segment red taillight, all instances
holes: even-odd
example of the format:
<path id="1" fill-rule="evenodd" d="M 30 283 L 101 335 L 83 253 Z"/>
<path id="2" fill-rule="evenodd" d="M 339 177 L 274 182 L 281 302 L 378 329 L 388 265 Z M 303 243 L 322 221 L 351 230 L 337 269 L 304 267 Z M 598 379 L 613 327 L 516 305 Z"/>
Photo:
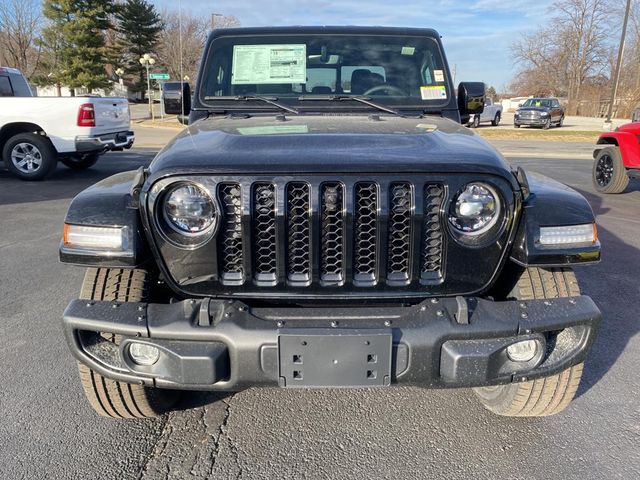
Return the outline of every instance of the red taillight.
<path id="1" fill-rule="evenodd" d="M 96 127 L 95 117 L 95 113 L 93 104 L 87 103 L 80 105 L 78 113 L 77 122 L 77 126 L 82 127 Z"/>

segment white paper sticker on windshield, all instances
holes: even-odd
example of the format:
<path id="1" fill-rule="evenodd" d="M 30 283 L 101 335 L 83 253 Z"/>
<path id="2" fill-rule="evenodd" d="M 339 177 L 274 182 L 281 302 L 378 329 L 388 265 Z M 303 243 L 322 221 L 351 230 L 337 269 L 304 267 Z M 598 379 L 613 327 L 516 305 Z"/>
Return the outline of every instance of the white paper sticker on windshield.
<path id="1" fill-rule="evenodd" d="M 403 46 L 401 50 L 401 54 L 404 55 L 413 55 L 415 51 L 415 47 L 409 46 Z"/>
<path id="2" fill-rule="evenodd" d="M 420 88 L 421 96 L 422 100 L 439 100 L 446 99 L 447 95 L 445 86 L 421 86 Z"/>
<path id="3" fill-rule="evenodd" d="M 231 83 L 235 85 L 250 84 L 306 83 L 306 44 L 282 44 L 280 45 L 235 45 L 233 51 L 232 76 Z"/>
<path id="4" fill-rule="evenodd" d="M 444 74 L 443 70 L 434 70 L 434 77 L 436 82 L 443 82 L 444 80 Z"/>

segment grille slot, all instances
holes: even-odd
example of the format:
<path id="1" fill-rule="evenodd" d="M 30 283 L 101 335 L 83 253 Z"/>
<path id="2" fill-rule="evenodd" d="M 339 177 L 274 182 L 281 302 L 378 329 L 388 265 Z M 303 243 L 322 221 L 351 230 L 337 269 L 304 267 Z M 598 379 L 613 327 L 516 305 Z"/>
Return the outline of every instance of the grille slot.
<path id="1" fill-rule="evenodd" d="M 276 263 L 276 199 L 275 188 L 273 184 L 258 183 L 254 185 L 253 192 L 252 204 L 253 219 L 251 231 L 252 239 L 253 261 L 254 279 L 258 282 L 267 282 L 272 283 L 276 281 L 277 264 Z"/>
<path id="2" fill-rule="evenodd" d="M 325 284 L 340 284 L 344 279 L 344 188 L 342 184 L 335 182 L 322 184 L 320 201 L 321 209 L 321 244 L 320 267 L 320 279 Z"/>
<path id="3" fill-rule="evenodd" d="M 390 187 L 388 233 L 388 247 L 387 278 L 390 283 L 398 283 L 405 284 L 409 282 L 411 277 L 411 254 L 412 218 L 414 202 L 412 185 L 406 182 L 393 182 Z"/>
<path id="4" fill-rule="evenodd" d="M 218 251 L 219 257 L 220 278 L 223 283 L 228 284 L 242 284 L 244 276 L 243 261 L 242 226 L 242 209 L 241 188 L 238 183 L 224 183 L 219 185 L 219 197 L 223 215 L 222 223 L 218 237 L 219 245 Z"/>
<path id="5" fill-rule="evenodd" d="M 299 182 L 288 183 L 287 190 L 287 268 L 287 277 L 289 281 L 294 282 L 308 283 L 311 279 L 311 246 L 310 227 L 311 223 L 310 202 L 310 188 L 307 183 Z"/>
<path id="6" fill-rule="evenodd" d="M 443 249 L 444 236 L 441 223 L 440 212 L 444 199 L 444 186 L 441 184 L 427 184 L 424 188 L 424 212 L 422 240 L 421 263 L 421 281 L 424 283 L 431 283 L 438 282 L 442 279 Z"/>
<path id="7" fill-rule="evenodd" d="M 379 201 L 377 184 L 373 182 L 356 183 L 355 190 L 354 239 L 354 281 L 360 284 L 373 284 L 377 281 L 378 243 L 378 215 Z"/>

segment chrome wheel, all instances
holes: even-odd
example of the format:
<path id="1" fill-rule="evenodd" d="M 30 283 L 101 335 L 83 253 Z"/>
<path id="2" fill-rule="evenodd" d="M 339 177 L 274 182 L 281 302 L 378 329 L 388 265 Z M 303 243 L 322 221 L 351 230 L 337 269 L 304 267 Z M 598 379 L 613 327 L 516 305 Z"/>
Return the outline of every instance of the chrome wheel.
<path id="1" fill-rule="evenodd" d="M 614 171 L 613 160 L 610 156 L 605 154 L 600 157 L 597 162 L 595 176 L 596 181 L 600 187 L 606 187 L 612 180 Z"/>
<path id="2" fill-rule="evenodd" d="M 10 157 L 13 164 L 21 173 L 32 174 L 39 170 L 43 161 L 42 154 L 36 146 L 29 143 L 23 142 L 15 145 L 11 151 Z"/>

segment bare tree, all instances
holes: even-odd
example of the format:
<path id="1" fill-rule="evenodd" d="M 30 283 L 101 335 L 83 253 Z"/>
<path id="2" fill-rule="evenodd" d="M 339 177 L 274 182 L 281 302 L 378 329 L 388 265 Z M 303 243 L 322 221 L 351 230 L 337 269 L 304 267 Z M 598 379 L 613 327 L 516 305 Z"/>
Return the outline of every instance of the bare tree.
<path id="1" fill-rule="evenodd" d="M 197 17 L 183 12 L 181 19 L 178 12 L 164 10 L 161 14 L 164 25 L 161 35 L 157 53 L 160 64 L 165 67 L 172 79 L 183 79 L 186 75 L 190 80 L 195 80 L 204 45 L 211 27 L 211 19 L 207 17 Z M 215 28 L 237 26 L 241 24 L 235 16 L 215 16 Z"/>
<path id="2" fill-rule="evenodd" d="M 38 45 L 38 37 L 42 23 L 41 8 L 40 2 L 36 0 L 1 0 L 0 5 L 0 64 L 5 64 L 20 69 L 28 78 L 37 70 L 40 54 L 40 49 Z"/>
<path id="3" fill-rule="evenodd" d="M 528 84 L 538 89 L 566 95 L 568 99 L 568 114 L 577 114 L 584 85 L 591 79 L 600 78 L 603 73 L 608 73 L 609 47 L 608 40 L 611 33 L 612 21 L 610 0 L 560 0 L 555 2 L 551 8 L 554 14 L 549 23 L 537 31 L 512 44 L 512 55 L 522 68 L 519 77 L 520 84 Z"/>

